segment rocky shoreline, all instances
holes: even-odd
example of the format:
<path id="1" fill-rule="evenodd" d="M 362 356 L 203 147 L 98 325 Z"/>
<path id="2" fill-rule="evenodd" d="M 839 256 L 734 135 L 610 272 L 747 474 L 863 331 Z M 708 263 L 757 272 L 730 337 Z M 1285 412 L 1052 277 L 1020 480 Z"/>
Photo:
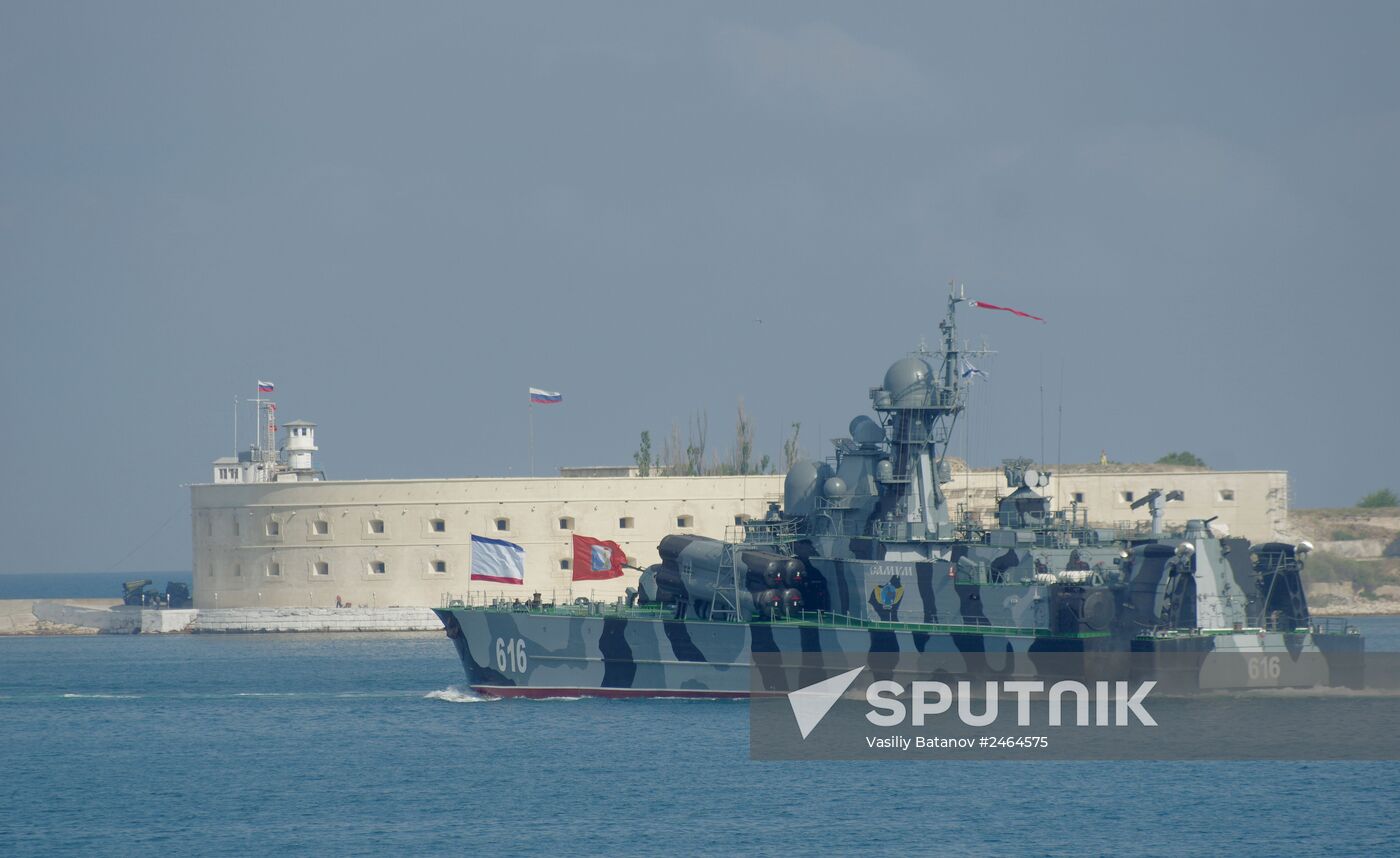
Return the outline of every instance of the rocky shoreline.
<path id="1" fill-rule="evenodd" d="M 1355 585 L 1338 583 L 1312 583 L 1307 586 L 1307 596 L 1310 613 L 1317 617 L 1376 616 L 1400 615 L 1400 586 L 1382 586 L 1375 589 L 1374 593 L 1363 593 Z"/>
<path id="2" fill-rule="evenodd" d="M 125 606 L 110 600 L 0 600 L 0 636 L 123 634 L 241 633 L 287 632 L 373 632 L 442 631 L 441 623 L 430 609 L 421 607 L 182 609 L 152 609 Z"/>

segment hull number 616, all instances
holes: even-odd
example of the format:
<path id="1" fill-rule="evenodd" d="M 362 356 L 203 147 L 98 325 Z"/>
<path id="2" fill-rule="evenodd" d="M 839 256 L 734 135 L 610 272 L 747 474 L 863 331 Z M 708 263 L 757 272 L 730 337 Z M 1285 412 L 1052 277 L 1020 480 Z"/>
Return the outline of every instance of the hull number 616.
<path id="1" fill-rule="evenodd" d="M 497 638 L 495 644 L 496 661 L 498 669 L 503 672 L 525 673 L 528 663 L 525 648 L 525 641 L 518 639 L 507 639 Z"/>
<path id="2" fill-rule="evenodd" d="M 1281 675 L 1280 657 L 1276 656 L 1249 657 L 1248 664 L 1248 675 L 1251 680 L 1272 679 L 1279 679 Z"/>

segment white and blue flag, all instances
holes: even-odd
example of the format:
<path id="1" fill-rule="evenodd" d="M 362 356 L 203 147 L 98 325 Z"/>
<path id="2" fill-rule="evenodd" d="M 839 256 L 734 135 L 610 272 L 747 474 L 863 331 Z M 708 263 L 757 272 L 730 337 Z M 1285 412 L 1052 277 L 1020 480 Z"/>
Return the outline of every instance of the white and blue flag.
<path id="1" fill-rule="evenodd" d="M 970 380 L 974 376 L 980 376 L 985 379 L 989 378 L 988 374 L 972 365 L 966 358 L 961 358 L 961 377 L 966 380 Z"/>
<path id="2" fill-rule="evenodd" d="M 472 544 L 472 561 L 470 579 L 510 584 L 523 584 L 525 551 L 522 546 L 508 541 L 489 538 L 473 534 L 471 538 Z"/>

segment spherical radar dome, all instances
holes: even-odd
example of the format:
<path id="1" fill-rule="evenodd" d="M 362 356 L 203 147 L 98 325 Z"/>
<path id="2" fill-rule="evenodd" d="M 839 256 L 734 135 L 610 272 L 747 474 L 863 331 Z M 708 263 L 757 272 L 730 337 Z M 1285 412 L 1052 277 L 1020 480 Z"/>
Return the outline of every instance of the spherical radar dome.
<path id="1" fill-rule="evenodd" d="M 858 444 L 865 445 L 877 444 L 884 440 L 885 434 L 883 427 L 868 416 L 860 415 L 853 419 L 848 427 L 851 438 Z"/>
<path id="2" fill-rule="evenodd" d="M 846 496 L 849 492 L 849 488 L 845 480 L 838 476 L 833 476 L 824 481 L 823 487 L 823 494 L 830 498 L 837 498 Z"/>
<path id="3" fill-rule="evenodd" d="M 895 405 L 910 406 L 927 403 L 929 386 L 933 373 L 931 368 L 925 360 L 917 357 L 906 357 L 892 364 L 885 374 L 883 388 L 890 393 Z"/>

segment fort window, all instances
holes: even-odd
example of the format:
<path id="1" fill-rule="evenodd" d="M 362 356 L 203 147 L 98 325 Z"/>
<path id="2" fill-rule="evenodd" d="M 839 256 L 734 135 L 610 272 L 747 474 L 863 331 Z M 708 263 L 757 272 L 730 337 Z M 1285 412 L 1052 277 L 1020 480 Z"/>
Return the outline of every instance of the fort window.
<path id="1" fill-rule="evenodd" d="M 687 515 L 682 515 L 677 517 L 676 522 L 676 526 L 679 528 L 692 528 L 694 525 L 694 521 L 693 516 Z"/>
<path id="2" fill-rule="evenodd" d="M 280 523 L 275 520 L 268 520 L 266 527 L 266 534 L 269 536 L 276 536 L 280 535 Z"/>
<path id="3" fill-rule="evenodd" d="M 572 564 L 570 559 L 561 559 L 559 562 L 559 567 L 561 571 L 570 571 Z"/>
<path id="4" fill-rule="evenodd" d="M 739 514 L 734 516 L 734 525 L 744 525 L 752 518 L 747 514 Z"/>
<path id="5" fill-rule="evenodd" d="M 438 533 L 443 533 L 446 529 L 446 525 L 445 520 L 437 518 L 430 520 L 431 531 Z"/>
<path id="6" fill-rule="evenodd" d="M 312 522 L 313 535 L 329 535 L 330 527 L 328 521 L 322 520 L 316 520 Z"/>
<path id="7" fill-rule="evenodd" d="M 232 531 L 234 536 L 236 537 L 241 535 L 241 527 L 239 521 L 236 516 L 233 520 L 233 524 Z"/>
<path id="8" fill-rule="evenodd" d="M 214 522 L 212 516 L 206 515 L 206 536 L 211 537 L 214 535 Z"/>
<path id="9" fill-rule="evenodd" d="M 1219 500 L 1227 502 L 1233 502 L 1235 499 L 1235 493 L 1233 489 L 1221 489 L 1219 492 Z"/>
<path id="10" fill-rule="evenodd" d="M 386 574 L 386 564 L 382 561 L 373 561 L 369 563 L 369 574 L 382 576 Z"/>
<path id="11" fill-rule="evenodd" d="M 445 561 L 437 560 L 432 562 L 431 569 L 434 574 L 445 574 L 447 571 L 447 565 Z"/>
<path id="12" fill-rule="evenodd" d="M 241 577 L 242 575 L 241 564 L 235 564 L 234 569 L 234 577 Z"/>
<path id="13" fill-rule="evenodd" d="M 1073 501 L 1076 503 L 1084 503 L 1085 499 L 1085 496 L 1083 492 L 1074 492 L 1072 495 Z"/>
<path id="14" fill-rule="evenodd" d="M 281 576 L 280 564 L 275 562 L 269 563 L 266 569 L 266 573 L 267 577 L 275 578 Z"/>
<path id="15" fill-rule="evenodd" d="M 385 522 L 381 519 L 372 519 L 368 522 L 370 534 L 385 534 Z"/>
<path id="16" fill-rule="evenodd" d="M 558 521 L 558 526 L 560 530 L 573 530 L 575 526 L 575 521 L 573 517 L 569 517 L 560 517 Z"/>
<path id="17" fill-rule="evenodd" d="M 330 576 L 329 564 L 325 561 L 316 561 L 313 566 L 313 574 L 317 576 Z"/>
<path id="18" fill-rule="evenodd" d="M 634 517 L 621 517 L 618 521 L 618 527 L 621 529 L 629 529 L 634 527 Z"/>
<path id="19" fill-rule="evenodd" d="M 1132 503 L 1134 500 L 1134 492 L 1130 491 L 1124 491 L 1120 493 L 1120 495 L 1123 503 Z"/>
<path id="20" fill-rule="evenodd" d="M 502 532 L 509 531 L 510 527 L 510 522 L 508 518 L 497 518 L 494 522 L 495 530 Z"/>

